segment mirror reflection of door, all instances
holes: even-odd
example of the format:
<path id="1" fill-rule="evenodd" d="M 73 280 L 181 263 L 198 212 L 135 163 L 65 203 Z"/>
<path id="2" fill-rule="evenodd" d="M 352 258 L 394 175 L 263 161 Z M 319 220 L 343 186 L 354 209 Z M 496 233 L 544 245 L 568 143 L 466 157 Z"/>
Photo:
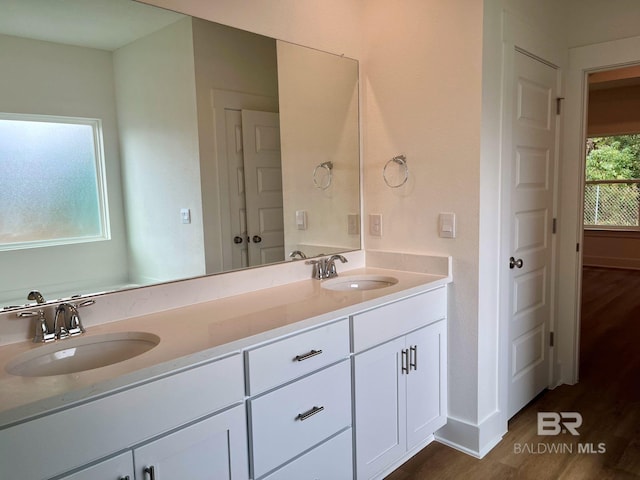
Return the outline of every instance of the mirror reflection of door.
<path id="1" fill-rule="evenodd" d="M 279 118 L 277 113 L 242 110 L 242 121 L 245 185 L 246 214 L 249 266 L 259 265 L 284 261 L 284 232 L 282 178 Z"/>
<path id="2" fill-rule="evenodd" d="M 231 258 L 226 259 L 233 269 L 284 261 L 284 240 L 282 207 L 282 175 L 281 170 L 279 120 L 277 113 L 246 110 L 225 109 L 226 151 L 226 160 L 229 184 L 228 197 L 231 228 L 222 242 L 228 245 L 224 250 L 230 253 Z"/>

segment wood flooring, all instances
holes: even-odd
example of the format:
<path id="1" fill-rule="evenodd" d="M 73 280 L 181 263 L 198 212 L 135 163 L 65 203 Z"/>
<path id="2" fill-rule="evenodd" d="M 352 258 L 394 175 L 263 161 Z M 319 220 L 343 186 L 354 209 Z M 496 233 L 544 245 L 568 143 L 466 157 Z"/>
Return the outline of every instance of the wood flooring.
<path id="1" fill-rule="evenodd" d="M 581 332 L 580 381 L 574 386 L 565 385 L 544 392 L 510 420 L 507 433 L 499 444 L 481 460 L 477 459 L 435 442 L 431 444 L 385 479 L 387 480 L 458 479 L 468 480 L 483 479 L 520 479 L 613 480 L 640 479 L 640 271 L 591 268 L 584 268 L 583 280 Z M 583 424 L 578 430 L 580 435 L 537 436 L 537 415 L 539 411 L 562 412 L 579 412 L 583 417 Z M 595 453 L 578 453 L 578 443 L 590 445 Z M 525 451 L 525 443 L 531 447 Z"/>

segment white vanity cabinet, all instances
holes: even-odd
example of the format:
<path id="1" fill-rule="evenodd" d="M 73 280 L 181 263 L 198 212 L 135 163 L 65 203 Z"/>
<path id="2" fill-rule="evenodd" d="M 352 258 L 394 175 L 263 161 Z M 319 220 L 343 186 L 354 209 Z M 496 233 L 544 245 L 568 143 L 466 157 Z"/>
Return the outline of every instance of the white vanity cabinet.
<path id="1" fill-rule="evenodd" d="M 135 478 L 145 480 L 173 480 L 177 479 L 204 480 L 214 479 L 219 480 L 247 480 L 248 474 L 245 408 L 240 405 L 177 431 L 134 449 Z"/>
<path id="2" fill-rule="evenodd" d="M 445 289 L 439 289 L 353 316 L 354 346 L 364 349 L 354 355 L 354 421 L 356 452 L 356 475 L 359 480 L 378 478 L 397 466 L 432 439 L 432 434 L 446 423 L 446 294 Z M 370 345 L 386 337 L 388 341 L 374 346 Z M 368 327 L 378 329 L 372 332 Z"/>
<path id="3" fill-rule="evenodd" d="M 248 472 L 245 409 L 240 405 L 164 436 L 122 454 L 63 477 L 59 480 L 170 480 L 183 478 L 191 480 L 217 480 L 248 479 Z"/>
<path id="4" fill-rule="evenodd" d="M 252 471 L 253 479 L 266 479 L 308 478 L 334 480 L 352 478 L 351 402 L 351 368 L 349 360 L 349 324 L 347 318 L 257 348 L 246 352 L 248 371 L 248 391 L 253 392 L 265 392 L 253 396 L 248 400 Z M 303 477 L 297 476 L 302 471 Z"/>
<path id="5" fill-rule="evenodd" d="M 86 478 L 80 471 L 83 465 L 94 465 L 101 476 L 111 465 L 111 460 L 99 461 L 128 449 L 134 451 L 134 463 L 138 462 L 144 445 L 155 443 L 162 445 L 172 444 L 176 453 L 187 443 L 199 448 L 210 445 L 223 437 L 231 439 L 221 454 L 211 458 L 208 454 L 195 460 L 202 468 L 212 470 L 223 469 L 230 464 L 240 473 L 232 478 L 248 478 L 243 372 L 242 355 L 236 354 L 134 387 L 74 406 L 0 430 L 0 478 L 10 478 L 36 480 L 53 478 L 66 472 L 75 480 Z M 196 425 L 209 430 L 209 437 L 198 439 L 201 432 Z M 113 478 L 118 479 L 123 476 L 118 468 L 113 468 Z M 205 420 L 200 420 L 218 411 L 223 412 Z M 135 478 L 140 480 L 145 478 L 138 471 Z M 176 430 L 199 421 L 183 430 Z M 101 478 L 97 474 L 88 478 Z"/>

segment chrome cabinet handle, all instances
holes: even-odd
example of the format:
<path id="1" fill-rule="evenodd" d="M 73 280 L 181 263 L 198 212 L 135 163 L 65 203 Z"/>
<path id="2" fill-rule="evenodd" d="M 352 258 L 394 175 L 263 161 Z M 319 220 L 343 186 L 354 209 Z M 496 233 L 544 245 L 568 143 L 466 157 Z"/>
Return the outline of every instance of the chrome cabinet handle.
<path id="1" fill-rule="evenodd" d="M 143 469 L 143 471 L 145 475 L 149 475 L 149 480 L 156 480 L 155 474 L 155 470 L 154 466 L 148 466 Z"/>
<path id="2" fill-rule="evenodd" d="M 409 352 L 408 349 L 404 349 L 401 351 L 402 357 L 402 373 L 404 373 L 409 374 L 409 370 L 408 359 Z"/>
<path id="3" fill-rule="evenodd" d="M 517 261 L 514 257 L 510 257 L 509 266 L 510 269 L 514 269 L 515 267 L 520 268 L 524 267 L 523 266 L 523 260 L 521 259 L 517 259 Z"/>
<path id="4" fill-rule="evenodd" d="M 306 412 L 298 414 L 296 417 L 296 420 L 304 421 L 312 416 L 317 414 L 324 410 L 324 406 L 314 406 L 313 408 Z"/>
<path id="5" fill-rule="evenodd" d="M 415 345 L 410 347 L 409 352 L 410 350 L 409 357 L 409 368 L 415 370 L 417 370 L 417 345 Z"/>
<path id="6" fill-rule="evenodd" d="M 324 352 L 320 349 L 318 350 L 312 349 L 311 351 L 305 354 L 301 355 L 298 355 L 292 360 L 300 362 L 308 359 L 321 354 Z"/>

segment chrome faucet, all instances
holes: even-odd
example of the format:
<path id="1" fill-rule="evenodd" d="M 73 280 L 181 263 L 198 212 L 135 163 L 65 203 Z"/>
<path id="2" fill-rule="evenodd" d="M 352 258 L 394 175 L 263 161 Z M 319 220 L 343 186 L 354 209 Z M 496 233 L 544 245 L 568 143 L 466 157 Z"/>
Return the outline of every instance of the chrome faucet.
<path id="1" fill-rule="evenodd" d="M 332 255 L 328 260 L 326 266 L 326 274 L 325 278 L 332 278 L 338 276 L 338 275 L 335 263 L 336 260 L 340 260 L 341 263 L 346 263 L 348 260 L 344 256 L 340 255 Z"/>
<path id="2" fill-rule="evenodd" d="M 319 280 L 325 278 L 326 272 L 326 266 L 327 258 L 320 258 L 306 261 L 305 263 L 313 265 L 312 278 Z"/>
<path id="3" fill-rule="evenodd" d="M 301 260 L 302 259 L 306 259 L 308 257 L 302 251 L 298 250 L 293 250 L 289 255 L 290 258 L 295 259 L 296 256 L 299 256 Z"/>
<path id="4" fill-rule="evenodd" d="M 46 318 L 43 310 L 19 312 L 17 317 L 37 317 L 35 324 L 35 332 L 33 342 L 38 343 L 42 343 L 60 339 L 65 339 L 85 332 L 78 310 L 81 307 L 89 306 L 94 304 L 95 300 L 88 300 L 79 304 L 69 303 L 62 303 L 57 306 L 55 310 L 53 330 L 49 330 Z"/>
<path id="5" fill-rule="evenodd" d="M 37 290 L 32 290 L 28 295 L 27 299 L 30 300 L 35 300 L 38 304 L 42 304 L 46 302 L 42 294 Z"/>
<path id="6" fill-rule="evenodd" d="M 338 276 L 337 270 L 334 261 L 339 260 L 343 263 L 347 263 L 347 259 L 341 255 L 334 255 L 328 258 L 324 257 L 308 261 L 305 263 L 313 265 L 312 278 L 319 280 L 330 278 Z"/>
<path id="7" fill-rule="evenodd" d="M 55 309 L 54 326 L 54 333 L 58 339 L 64 339 L 74 335 L 78 335 L 85 332 L 78 312 L 78 308 L 76 305 L 69 303 L 62 303 Z M 62 321 L 60 321 L 60 316 L 62 316 Z"/>

